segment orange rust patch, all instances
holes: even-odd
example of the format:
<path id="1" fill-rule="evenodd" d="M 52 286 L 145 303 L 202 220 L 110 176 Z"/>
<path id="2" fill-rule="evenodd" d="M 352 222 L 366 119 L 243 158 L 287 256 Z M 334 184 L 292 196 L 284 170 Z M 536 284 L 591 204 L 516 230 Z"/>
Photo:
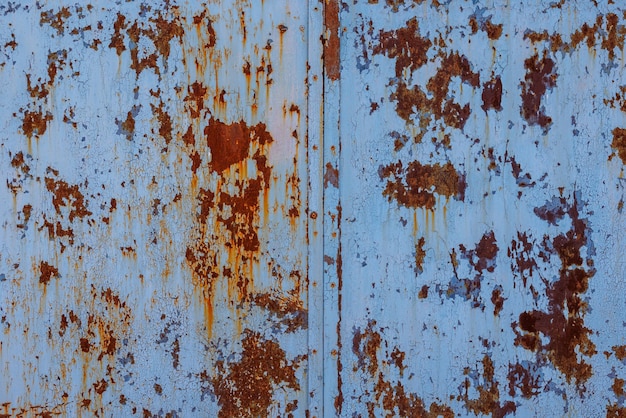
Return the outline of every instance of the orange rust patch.
<path id="1" fill-rule="evenodd" d="M 328 34 L 328 36 L 324 45 L 324 62 L 325 74 L 330 80 L 335 81 L 340 78 L 341 65 L 340 54 L 340 19 L 339 0 L 325 0 L 324 7 L 324 25 Z"/>
<path id="2" fill-rule="evenodd" d="M 59 277 L 59 273 L 57 268 L 51 265 L 44 261 L 41 261 L 39 266 L 40 274 L 39 283 L 46 285 L 48 284 L 52 277 Z"/>
<path id="3" fill-rule="evenodd" d="M 210 380 L 220 408 L 218 418 L 243 417 L 269 417 L 270 407 L 273 403 L 273 394 L 278 390 L 284 389 L 300 390 L 300 385 L 295 375 L 295 370 L 302 359 L 288 360 L 285 352 L 277 342 L 265 339 L 257 332 L 245 329 L 242 344 L 243 350 L 238 361 L 226 365 L 221 359 L 217 364 L 218 376 Z"/>
<path id="4" fill-rule="evenodd" d="M 538 125 L 545 129 L 552 123 L 552 119 L 544 113 L 544 109 L 541 103 L 542 98 L 547 91 L 556 85 L 557 74 L 554 72 L 555 68 L 555 63 L 552 59 L 548 58 L 544 51 L 544 56 L 540 60 L 537 54 L 525 60 L 524 67 L 528 70 L 522 85 L 522 101 L 521 116 L 531 125 Z"/>
<path id="5" fill-rule="evenodd" d="M 613 138 L 613 142 L 612 140 L 611 146 L 617 153 L 623 164 L 626 164 L 626 129 L 621 128 L 617 127 L 612 130 Z"/>
<path id="6" fill-rule="evenodd" d="M 86 208 L 83 194 L 80 191 L 78 185 L 70 185 L 62 180 L 55 180 L 46 176 L 45 180 L 46 188 L 53 194 L 53 198 L 52 202 L 58 215 L 61 214 L 61 207 L 66 206 L 69 210 L 69 221 L 72 223 L 75 217 L 82 218 L 93 214 Z"/>
<path id="7" fill-rule="evenodd" d="M 465 176 L 457 172 L 449 161 L 445 164 L 423 165 L 417 160 L 409 163 L 406 169 L 402 167 L 402 162 L 395 163 L 381 168 L 379 172 L 381 179 L 390 178 L 383 193 L 390 201 L 393 199 L 403 206 L 413 208 L 421 207 L 432 210 L 436 204 L 435 194 L 451 197 L 463 201 L 466 186 Z"/>

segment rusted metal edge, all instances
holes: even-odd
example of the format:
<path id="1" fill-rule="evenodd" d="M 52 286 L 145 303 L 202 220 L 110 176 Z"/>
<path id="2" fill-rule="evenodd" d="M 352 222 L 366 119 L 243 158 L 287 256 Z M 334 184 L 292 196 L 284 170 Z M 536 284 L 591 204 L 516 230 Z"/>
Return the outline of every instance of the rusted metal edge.
<path id="1" fill-rule="evenodd" d="M 326 416 L 344 416 L 343 410 L 342 371 L 343 367 L 342 356 L 341 318 L 342 292 L 341 233 L 340 168 L 339 164 L 341 147 L 340 136 L 340 110 L 341 106 L 340 87 L 340 21 L 339 4 L 337 0 L 324 0 L 324 79 L 323 102 L 323 168 L 324 172 L 323 193 L 323 211 L 324 299 L 323 309 L 324 313 L 324 411 Z"/>
<path id="2" fill-rule="evenodd" d="M 324 306 L 323 233 L 323 190 L 322 186 L 323 170 L 323 151 L 320 145 L 323 141 L 324 104 L 323 99 L 323 45 L 318 41 L 324 33 L 324 9 L 318 1 L 313 0 L 308 2 L 308 21 L 307 105 L 306 113 L 307 123 L 306 146 L 308 169 L 307 194 L 308 210 L 307 237 L 308 243 L 307 266 L 308 288 L 307 294 L 309 319 L 308 330 L 308 405 L 309 417 L 324 417 Z"/>

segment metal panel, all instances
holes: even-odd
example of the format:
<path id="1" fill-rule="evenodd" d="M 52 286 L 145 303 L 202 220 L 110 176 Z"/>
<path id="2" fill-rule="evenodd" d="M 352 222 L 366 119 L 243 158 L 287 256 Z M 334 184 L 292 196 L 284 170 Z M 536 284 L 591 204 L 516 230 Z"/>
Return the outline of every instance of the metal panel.
<path id="1" fill-rule="evenodd" d="M 308 318 L 309 257 L 321 257 L 321 235 L 312 219 L 321 204 L 321 188 L 309 182 L 309 162 L 315 177 L 319 151 L 309 150 L 307 113 L 318 127 L 321 120 L 321 49 L 309 46 L 309 23 L 321 34 L 321 11 L 303 2 L 223 1 L 217 2 L 54 2 L 4 2 L 0 7 L 1 32 L 2 136 L 0 157 L 3 169 L 0 266 L 0 416 L 303 416 L 316 411 L 321 396 L 321 350 L 308 351 L 321 343 L 321 306 Z M 315 96 L 312 113 L 307 111 L 309 88 Z M 309 47 L 318 57 L 308 63 Z M 321 302 L 321 292 L 314 289 L 312 295 Z"/>
<path id="2" fill-rule="evenodd" d="M 568 1 L 369 1 L 343 3 L 339 12 L 341 72 L 331 83 L 339 84 L 329 109 L 339 108 L 339 161 L 325 172 L 338 205 L 328 210 L 338 242 L 325 256 L 338 267 L 337 290 L 330 293 L 334 312 L 325 330 L 338 338 L 335 364 L 326 364 L 339 383 L 334 404 L 336 413 L 343 416 L 621 416 L 625 415 L 624 254 L 623 176 L 624 162 L 624 57 L 625 13 L 622 2 Z"/>

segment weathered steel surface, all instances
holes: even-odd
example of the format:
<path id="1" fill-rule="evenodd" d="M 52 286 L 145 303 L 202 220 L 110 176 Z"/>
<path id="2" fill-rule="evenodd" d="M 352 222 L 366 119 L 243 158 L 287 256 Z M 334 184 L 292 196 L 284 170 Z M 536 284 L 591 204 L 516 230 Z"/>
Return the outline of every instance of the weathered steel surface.
<path id="1" fill-rule="evenodd" d="M 309 66 L 309 19 L 321 30 L 321 8 L 309 10 L 306 2 L 224 1 L 218 2 L 166 1 L 165 2 L 3 2 L 0 6 L 1 153 L 2 174 L 0 229 L 0 416 L 302 416 L 322 400 L 314 385 L 321 387 L 321 352 L 308 353 L 308 320 L 309 250 L 316 256 L 317 226 L 310 223 L 309 194 L 313 197 L 312 211 L 320 211 L 321 187 L 309 186 L 307 114 L 319 125 L 321 112 L 321 44 Z M 317 91 L 317 109 L 307 112 L 307 88 Z M 316 313 L 311 341 L 321 343 L 321 324 Z M 312 150 L 311 167 L 322 159 Z"/>
<path id="2" fill-rule="evenodd" d="M 326 127 L 329 139 L 339 125 L 338 158 L 325 173 L 334 201 L 327 210 L 337 242 L 325 253 L 328 263 L 338 267 L 328 307 L 334 307 L 325 331 L 336 338 L 334 358 L 325 369 L 340 386 L 333 392 L 335 413 L 344 416 L 625 416 L 625 321 L 623 171 L 626 162 L 624 48 L 626 13 L 622 2 L 586 1 L 503 1 L 371 0 L 345 3 L 338 9 L 341 73 L 328 69 L 328 83 L 333 85 L 328 109 L 339 109 L 338 124 Z"/>
<path id="3" fill-rule="evenodd" d="M 626 153 L 626 83 L 623 69 L 626 10 L 616 1 L 487 1 L 395 0 L 286 2 L 233 0 L 87 3 L 66 2 L 0 3 L 1 162 L 0 217 L 0 416 L 418 416 L 626 416 L 626 361 L 623 206 Z"/>

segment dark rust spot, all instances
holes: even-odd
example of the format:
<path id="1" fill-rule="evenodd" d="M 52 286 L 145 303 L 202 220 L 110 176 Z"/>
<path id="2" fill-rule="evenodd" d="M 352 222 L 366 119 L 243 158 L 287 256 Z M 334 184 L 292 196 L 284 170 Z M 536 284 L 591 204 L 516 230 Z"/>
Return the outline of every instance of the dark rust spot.
<path id="1" fill-rule="evenodd" d="M 415 258 L 416 272 L 420 275 L 423 271 L 423 265 L 426 254 L 424 249 L 425 241 L 425 237 L 420 237 L 417 244 L 415 246 Z M 427 290 L 426 293 L 427 295 Z"/>
<path id="2" fill-rule="evenodd" d="M 464 400 L 467 410 L 477 415 L 482 414 L 501 418 L 510 414 L 514 414 L 516 410 L 516 404 L 511 401 L 506 401 L 503 405 L 500 401 L 500 391 L 498 386 L 498 382 L 494 379 L 494 367 L 493 362 L 489 356 L 485 355 L 482 360 L 482 366 L 483 370 L 482 377 L 482 384 L 478 384 L 474 388 L 478 393 L 478 399 L 469 399 L 468 390 L 471 386 L 469 377 L 465 381 L 465 393 L 460 397 Z"/>
<path id="3" fill-rule="evenodd" d="M 285 333 L 291 333 L 301 329 L 307 329 L 308 325 L 308 313 L 304 306 L 302 301 L 295 291 L 285 295 L 274 295 L 267 293 L 258 294 L 253 299 L 255 304 L 265 309 L 274 315 L 278 319 L 278 323 L 283 327 Z"/>

